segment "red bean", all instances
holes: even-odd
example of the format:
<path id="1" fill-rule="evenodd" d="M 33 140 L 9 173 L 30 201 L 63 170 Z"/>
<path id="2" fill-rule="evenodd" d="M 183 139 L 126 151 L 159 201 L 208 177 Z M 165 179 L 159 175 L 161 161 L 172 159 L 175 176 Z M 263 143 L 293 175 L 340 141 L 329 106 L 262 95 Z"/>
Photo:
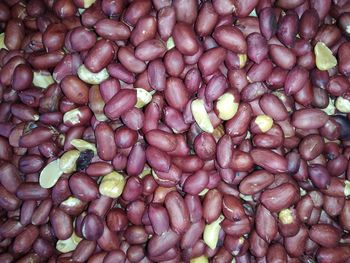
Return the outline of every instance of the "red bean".
<path id="1" fill-rule="evenodd" d="M 14 56 L 4 65 L 0 72 L 0 80 L 3 85 L 10 85 L 12 80 L 12 77 L 14 73 L 16 67 L 21 64 L 25 64 L 25 60 L 20 56 Z"/>
<path id="2" fill-rule="evenodd" d="M 189 211 L 190 221 L 193 222 L 197 222 L 202 218 L 203 212 L 201 206 L 201 201 L 198 196 L 199 195 L 189 195 L 187 194 L 184 199 L 187 207 Z M 209 195 L 210 191 L 209 190 L 207 194 Z M 204 208 L 203 209 L 204 211 Z"/>
<path id="3" fill-rule="evenodd" d="M 0 202 L 0 206 L 4 209 L 8 211 L 15 210 L 20 206 L 20 200 L 12 193 L 8 192 L 5 188 L 1 186 L 0 188 L 1 194 Z"/>
<path id="4" fill-rule="evenodd" d="M 281 244 L 277 243 L 270 245 L 267 253 L 266 257 L 269 262 L 287 261 L 287 254 L 285 249 Z"/>
<path id="5" fill-rule="evenodd" d="M 249 238 L 250 244 L 250 250 L 253 255 L 257 257 L 264 257 L 267 253 L 268 247 L 268 243 L 261 238 L 257 233 L 256 231 L 253 231 L 250 236 Z"/>
<path id="6" fill-rule="evenodd" d="M 183 188 L 186 193 L 194 195 L 198 194 L 205 189 L 209 181 L 209 177 L 208 172 L 203 170 L 200 170 L 188 177 L 184 183 L 184 184 Z"/>
<path id="7" fill-rule="evenodd" d="M 19 235 L 24 230 L 24 226 L 18 221 L 13 219 L 9 219 L 1 225 L 0 230 L 1 235 L 5 238 L 13 238 Z"/>
<path id="8" fill-rule="evenodd" d="M 56 50 L 58 51 L 54 51 L 47 53 L 38 53 L 32 54 L 28 57 L 28 61 L 34 69 L 43 70 L 50 68 L 54 68 L 63 58 L 65 54 L 60 50 Z"/>
<path id="9" fill-rule="evenodd" d="M 266 39 L 260 34 L 258 33 L 253 33 L 247 36 L 247 54 L 250 59 L 254 62 L 258 64 L 260 64 L 263 60 L 267 58 L 268 51 L 268 47 Z"/>
<path id="10" fill-rule="evenodd" d="M 346 75 L 344 76 L 349 76 L 350 74 L 350 64 L 348 63 L 348 59 L 350 55 L 349 48 L 349 43 L 343 43 L 339 48 L 338 52 L 339 62 L 338 60 L 339 66 L 339 71 L 340 73 Z"/>
<path id="11" fill-rule="evenodd" d="M 256 214 L 256 230 L 260 237 L 262 237 L 266 242 L 270 243 L 274 238 L 277 233 L 278 229 L 277 227 L 277 223 L 275 219 L 268 209 L 267 210 L 264 206 L 260 205 L 257 209 Z"/>
<path id="12" fill-rule="evenodd" d="M 164 120 L 165 124 L 169 126 L 173 131 L 178 133 L 186 131 L 189 127 L 189 126 L 185 121 L 181 112 L 171 107 L 166 106 L 163 111 L 164 113 Z"/>
<path id="13" fill-rule="evenodd" d="M 12 80 L 12 85 L 13 89 L 18 90 L 24 90 L 30 87 L 31 84 L 33 79 L 33 73 L 31 69 L 28 65 L 24 64 L 21 64 L 16 67 L 13 74 L 14 74 Z"/>
<path id="14" fill-rule="evenodd" d="M 89 90 L 86 84 L 78 78 L 75 76 L 68 76 L 63 79 L 62 80 L 60 85 L 63 92 L 68 99 L 74 103 L 79 104 L 86 104 L 88 101 L 88 90 Z"/>
<path id="15" fill-rule="evenodd" d="M 246 103 L 241 103 L 236 114 L 235 113 L 234 117 L 227 121 L 225 126 L 226 132 L 227 134 L 232 135 L 230 136 L 235 135 L 235 136 L 244 134 L 247 130 L 252 116 L 252 110 L 250 106 Z"/>
<path id="16" fill-rule="evenodd" d="M 193 156 L 175 157 L 173 159 L 173 163 L 177 166 L 184 172 L 193 172 L 203 167 L 204 163 L 198 156 L 192 155 Z"/>
<path id="17" fill-rule="evenodd" d="M 73 2 L 72 0 L 64 1 L 66 0 L 58 0 L 53 4 L 53 8 L 57 16 L 64 19 L 70 17 L 74 15 L 76 11 L 76 7 Z"/>
<path id="18" fill-rule="evenodd" d="M 320 248 L 317 252 L 317 253 L 316 257 L 318 261 L 323 262 L 341 262 L 346 260 L 349 258 L 350 252 L 348 246 L 344 245 L 341 245 L 334 248 Z"/>
<path id="19" fill-rule="evenodd" d="M 10 10 L 6 3 L 1 3 L 0 7 L 1 5 L 0 11 L 1 9 L 0 18 L 1 22 L 5 22 L 9 20 L 11 17 L 11 15 Z"/>
<path id="20" fill-rule="evenodd" d="M 50 24 L 45 31 L 43 35 L 43 43 L 48 52 L 49 52 L 61 49 L 64 45 L 65 36 L 67 30 L 65 25 L 60 23 L 56 23 L 54 24 Z"/>
<path id="21" fill-rule="evenodd" d="M 151 146 L 148 146 L 146 150 L 146 158 L 150 166 L 154 169 L 158 171 L 164 172 L 168 172 L 170 168 L 171 162 L 170 156 L 166 153 L 160 150 L 155 147 Z"/>
<path id="22" fill-rule="evenodd" d="M 50 243 L 50 242 L 42 238 L 39 238 L 34 242 L 33 247 L 34 250 L 39 256 L 47 258 L 51 256 L 54 252 L 54 248 L 53 247 Z"/>

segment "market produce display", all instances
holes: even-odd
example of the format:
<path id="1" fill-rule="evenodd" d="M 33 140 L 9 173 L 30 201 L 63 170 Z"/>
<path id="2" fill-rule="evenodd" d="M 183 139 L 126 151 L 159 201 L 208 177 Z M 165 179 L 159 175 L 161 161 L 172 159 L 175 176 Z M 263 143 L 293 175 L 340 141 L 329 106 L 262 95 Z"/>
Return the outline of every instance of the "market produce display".
<path id="1" fill-rule="evenodd" d="M 82 262 L 95 263 L 205 263 L 209 262 L 222 263 L 350 263 L 350 0 L 12 0 L 0 0 L 0 263 Z"/>

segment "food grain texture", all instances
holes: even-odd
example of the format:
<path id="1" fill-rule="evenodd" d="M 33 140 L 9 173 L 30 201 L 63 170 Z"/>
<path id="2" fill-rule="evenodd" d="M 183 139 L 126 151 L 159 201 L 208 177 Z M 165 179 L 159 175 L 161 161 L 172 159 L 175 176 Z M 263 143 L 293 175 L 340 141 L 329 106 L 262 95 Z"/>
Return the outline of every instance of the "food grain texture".
<path id="1" fill-rule="evenodd" d="M 0 5 L 0 263 L 20 262 L 47 263 L 79 262 L 96 263 L 232 263 L 350 263 L 350 2 L 346 0 L 1 0 Z"/>

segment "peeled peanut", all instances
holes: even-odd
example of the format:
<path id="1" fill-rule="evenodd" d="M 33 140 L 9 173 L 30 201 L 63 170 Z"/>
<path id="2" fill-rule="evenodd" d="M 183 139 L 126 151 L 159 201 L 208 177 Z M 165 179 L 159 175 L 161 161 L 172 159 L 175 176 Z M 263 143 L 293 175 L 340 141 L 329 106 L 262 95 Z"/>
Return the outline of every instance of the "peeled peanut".
<path id="1" fill-rule="evenodd" d="M 221 229 L 220 223 L 224 220 L 224 216 L 222 215 L 220 215 L 215 221 L 210 224 L 207 224 L 205 227 L 203 235 L 203 239 L 206 244 L 212 249 L 215 249 L 218 241 L 220 229 Z"/>
<path id="2" fill-rule="evenodd" d="M 104 176 L 100 184 L 99 189 L 100 193 L 105 196 L 111 197 L 112 198 L 116 198 L 120 196 L 122 194 L 126 181 L 123 175 L 119 173 L 114 171 Z"/>
<path id="3" fill-rule="evenodd" d="M 105 80 L 108 79 L 109 75 L 107 69 L 105 68 L 100 71 L 96 73 L 94 73 L 90 71 L 83 65 L 81 65 L 78 69 L 77 73 L 79 78 L 85 82 L 89 84 L 99 84 Z"/>
<path id="4" fill-rule="evenodd" d="M 141 108 L 148 104 L 152 99 L 152 94 L 146 90 L 141 88 L 136 88 L 137 96 L 137 102 L 135 106 L 135 107 L 140 108 Z"/>
<path id="5" fill-rule="evenodd" d="M 56 248 L 59 252 L 63 253 L 67 253 L 75 250 L 77 246 L 80 242 L 83 239 L 79 237 L 74 233 L 73 232 L 72 236 L 65 240 L 58 240 L 56 244 Z"/>
<path id="6" fill-rule="evenodd" d="M 52 76 L 49 72 L 43 71 L 34 71 L 33 74 L 33 80 L 32 82 L 34 86 L 45 89 L 49 86 L 54 83 L 54 80 Z"/>
<path id="7" fill-rule="evenodd" d="M 39 181 L 40 186 L 44 188 L 50 188 L 54 186 L 63 173 L 63 172 L 60 168 L 60 161 L 61 160 L 57 159 L 46 165 L 46 166 L 41 172 L 40 174 Z"/>
<path id="8" fill-rule="evenodd" d="M 234 101 L 235 99 L 233 94 L 228 92 L 226 93 L 225 93 L 219 97 L 216 103 L 216 109 L 218 113 L 218 117 L 222 120 L 228 120 L 232 118 L 236 113 L 238 109 L 239 103 L 237 103 Z"/>
<path id="9" fill-rule="evenodd" d="M 71 141 L 71 145 L 72 145 L 81 152 L 87 150 L 92 150 L 96 155 L 97 150 L 95 145 L 91 143 L 81 139 L 74 139 Z"/>
<path id="10" fill-rule="evenodd" d="M 192 102 L 191 107 L 192 114 L 199 127 L 204 131 L 209 133 L 213 133 L 214 129 L 209 117 L 208 113 L 207 113 L 204 105 L 204 101 L 200 99 L 197 99 Z"/>
<path id="11" fill-rule="evenodd" d="M 71 173 L 75 171 L 76 169 L 76 162 L 79 157 L 80 153 L 78 150 L 71 150 L 66 152 L 60 157 L 59 166 L 62 172 L 67 173 Z"/>
<path id="12" fill-rule="evenodd" d="M 330 49 L 322 42 L 318 42 L 315 46 L 314 51 L 316 59 L 316 65 L 319 70 L 328 70 L 336 66 L 337 64 L 337 60 Z"/>

